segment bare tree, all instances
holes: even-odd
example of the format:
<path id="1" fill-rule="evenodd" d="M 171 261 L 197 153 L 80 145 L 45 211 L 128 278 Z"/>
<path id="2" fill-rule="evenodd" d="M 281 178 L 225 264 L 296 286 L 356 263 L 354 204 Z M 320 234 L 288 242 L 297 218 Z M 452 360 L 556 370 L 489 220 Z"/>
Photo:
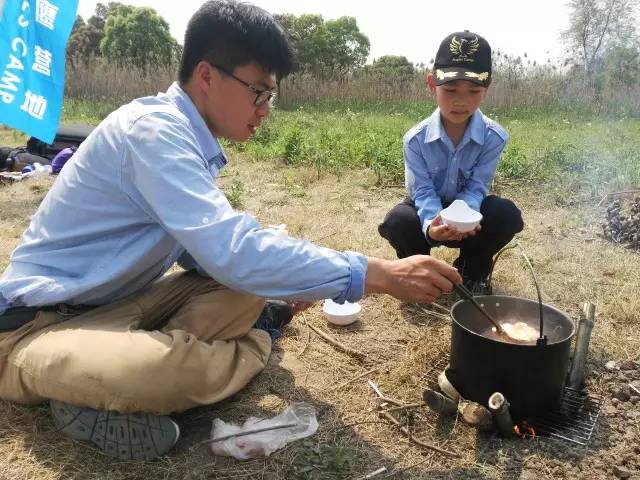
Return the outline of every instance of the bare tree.
<path id="1" fill-rule="evenodd" d="M 635 17 L 640 0 L 570 0 L 566 5 L 570 11 L 570 18 L 569 27 L 562 33 L 562 37 L 568 48 L 568 53 L 574 64 L 582 65 L 588 77 L 592 78 L 597 64 L 604 51 L 610 46 L 621 45 L 634 40 L 636 35 L 636 22 Z"/>

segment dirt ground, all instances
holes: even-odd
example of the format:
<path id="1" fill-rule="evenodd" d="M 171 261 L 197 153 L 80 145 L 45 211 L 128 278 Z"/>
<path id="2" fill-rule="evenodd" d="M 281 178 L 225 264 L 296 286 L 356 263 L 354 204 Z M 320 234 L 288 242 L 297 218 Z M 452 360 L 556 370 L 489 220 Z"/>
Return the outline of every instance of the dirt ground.
<path id="1" fill-rule="evenodd" d="M 386 395 L 408 403 L 419 402 L 422 387 L 430 382 L 449 350 L 450 321 L 439 308 L 403 304 L 387 296 L 370 296 L 363 300 L 360 321 L 344 329 L 327 325 L 318 305 L 295 318 L 275 347 L 269 365 L 244 391 L 217 405 L 190 411 L 177 416 L 183 434 L 175 450 L 155 463 L 116 462 L 84 444 L 73 442 L 54 431 L 46 406 L 28 407 L 0 401 L 0 479 L 244 479 L 358 479 L 385 466 L 387 470 L 373 478 L 434 479 L 573 479 L 640 478 L 640 398 L 628 384 L 640 389 L 640 314 L 640 255 L 608 242 L 599 236 L 604 207 L 594 208 L 599 199 L 585 199 L 570 205 L 559 205 L 541 187 L 524 190 L 503 186 L 498 192 L 515 200 L 524 213 L 526 228 L 518 237 L 534 263 L 545 301 L 577 318 L 584 302 L 592 301 L 597 307 L 588 365 L 588 391 L 607 397 L 592 441 L 587 449 L 544 438 L 505 440 L 494 434 L 482 434 L 456 419 L 440 419 L 425 408 L 398 415 L 418 438 L 460 455 L 453 457 L 410 444 L 398 429 L 376 415 L 374 396 L 366 381 L 372 379 Z M 376 226 L 389 208 L 403 197 L 402 187 L 376 188 L 373 175 L 363 171 L 317 177 L 315 171 L 287 168 L 235 158 L 220 182 L 225 189 L 234 184 L 246 209 L 266 224 L 287 223 L 290 234 L 341 250 L 351 249 L 390 259 L 395 254 L 377 234 Z M 292 444 L 266 458 L 243 462 L 212 456 L 207 448 L 194 445 L 208 436 L 214 417 L 241 422 L 249 416 L 273 416 L 292 402 L 305 401 L 316 407 L 320 428 L 314 436 Z M 0 188 L 0 269 L 4 267 L 30 216 L 46 193 L 50 179 Z M 520 257 L 511 251 L 503 254 L 494 271 L 494 287 L 509 295 L 535 298 L 535 289 Z M 362 361 L 340 352 L 309 329 L 308 324 L 320 328 L 365 357 Z M 433 254 L 452 262 L 457 252 L 438 248 Z M 445 307 L 452 305 L 453 297 L 438 300 Z M 344 385 L 372 368 L 376 370 Z"/>

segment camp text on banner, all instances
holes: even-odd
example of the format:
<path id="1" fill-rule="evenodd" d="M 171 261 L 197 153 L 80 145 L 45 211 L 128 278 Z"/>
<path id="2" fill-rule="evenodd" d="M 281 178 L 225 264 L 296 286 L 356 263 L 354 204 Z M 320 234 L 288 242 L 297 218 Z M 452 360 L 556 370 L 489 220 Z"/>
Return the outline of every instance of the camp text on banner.
<path id="1" fill-rule="evenodd" d="M 51 144 L 54 140 L 60 117 L 64 90 L 65 52 L 66 43 L 76 18 L 78 0 L 10 0 L 4 2 L 4 8 L 0 8 L 0 123 L 13 127 Z"/>

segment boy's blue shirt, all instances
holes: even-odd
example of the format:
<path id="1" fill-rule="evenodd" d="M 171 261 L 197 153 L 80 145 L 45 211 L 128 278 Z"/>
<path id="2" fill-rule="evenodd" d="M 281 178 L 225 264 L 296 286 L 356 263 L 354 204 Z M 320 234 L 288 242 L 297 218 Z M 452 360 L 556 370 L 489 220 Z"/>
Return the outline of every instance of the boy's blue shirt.
<path id="1" fill-rule="evenodd" d="M 508 139 L 508 133 L 499 124 L 485 116 L 479 109 L 473 114 L 460 142 L 456 147 L 447 134 L 441 121 L 440 109 L 436 109 L 432 115 L 409 130 L 404 138 L 403 144 L 405 168 L 405 182 L 409 196 L 414 200 L 422 226 L 423 232 L 440 211 L 447 204 L 457 199 L 462 199 L 474 210 L 479 211 L 482 200 L 486 197 L 490 184 L 494 177 L 498 161 Z"/>

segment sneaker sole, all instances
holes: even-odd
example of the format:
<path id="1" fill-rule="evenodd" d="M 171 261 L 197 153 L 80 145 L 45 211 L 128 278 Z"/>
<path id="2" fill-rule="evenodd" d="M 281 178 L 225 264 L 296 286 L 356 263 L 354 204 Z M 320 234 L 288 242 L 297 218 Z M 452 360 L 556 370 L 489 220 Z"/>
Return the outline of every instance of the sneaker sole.
<path id="1" fill-rule="evenodd" d="M 76 440 L 90 441 L 108 455 L 123 460 L 153 460 L 166 453 L 176 444 L 180 433 L 178 425 L 167 416 L 163 416 L 144 413 L 121 414 L 116 412 L 102 411 L 70 405 L 62 402 L 51 400 L 50 405 L 56 428 L 68 436 Z"/>

